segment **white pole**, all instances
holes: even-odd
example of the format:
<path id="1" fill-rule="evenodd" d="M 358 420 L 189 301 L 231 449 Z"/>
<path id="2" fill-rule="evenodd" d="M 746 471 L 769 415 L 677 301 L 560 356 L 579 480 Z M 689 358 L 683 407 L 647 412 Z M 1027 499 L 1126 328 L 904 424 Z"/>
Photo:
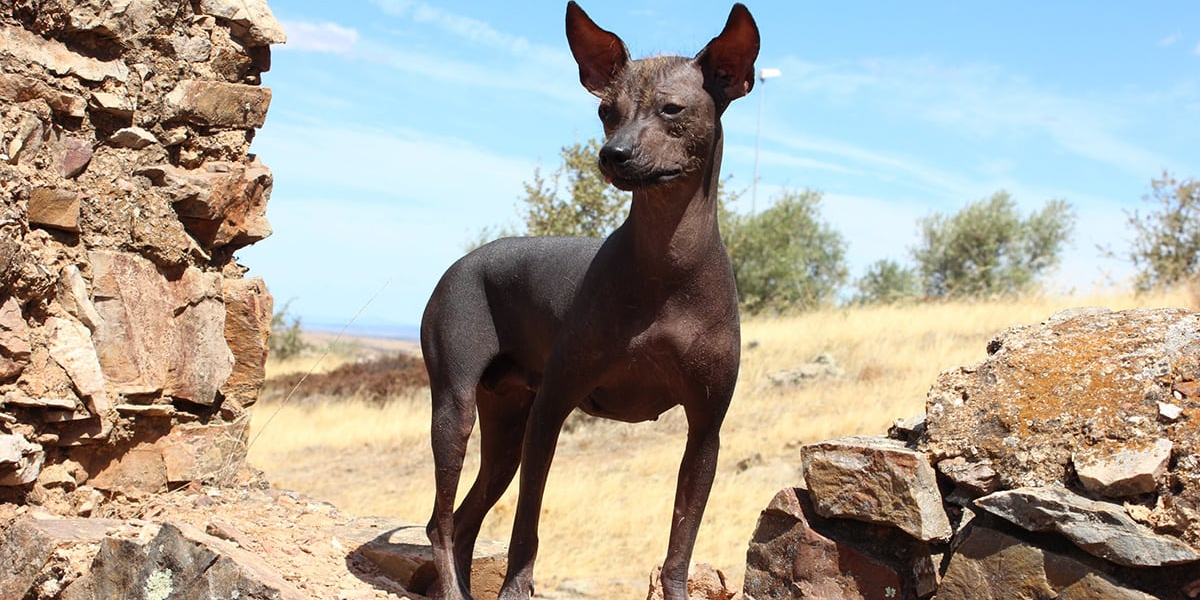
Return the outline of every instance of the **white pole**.
<path id="1" fill-rule="evenodd" d="M 752 194 L 751 215 L 756 214 L 757 194 L 757 188 L 759 177 L 759 160 L 762 118 L 765 95 L 765 80 L 781 76 L 781 70 L 774 68 L 764 68 L 759 71 L 758 76 L 760 84 L 760 88 L 759 97 L 760 97 L 756 135 L 754 166 L 752 185 Z"/>

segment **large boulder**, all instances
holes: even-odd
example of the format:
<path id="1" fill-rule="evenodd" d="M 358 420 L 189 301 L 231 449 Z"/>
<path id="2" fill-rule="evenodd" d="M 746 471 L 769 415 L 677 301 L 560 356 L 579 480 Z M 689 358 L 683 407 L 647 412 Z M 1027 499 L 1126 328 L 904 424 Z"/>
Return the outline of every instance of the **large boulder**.
<path id="1" fill-rule="evenodd" d="M 1122 502 L 1152 493 L 1158 501 L 1144 518 L 1151 525 L 1200 548 L 1200 400 L 1194 391 L 1200 378 L 1200 314 L 1182 309 L 1126 310 L 1087 309 L 1063 312 L 1038 325 L 1012 327 L 1000 333 L 988 346 L 988 357 L 978 364 L 945 371 L 930 390 L 927 402 L 927 435 L 921 447 L 937 462 L 962 459 L 968 464 L 984 465 L 996 475 L 1000 489 L 1053 485 L 1080 486 L 1095 496 Z"/>
<path id="2" fill-rule="evenodd" d="M 893 428 L 897 441 L 860 436 L 813 443 L 801 449 L 807 489 L 785 488 L 763 511 L 749 546 L 744 591 L 747 599 L 786 598 L 836 599 L 901 598 L 950 600 L 1059 598 L 1081 600 L 1194 600 L 1200 596 L 1200 418 L 1200 314 L 1182 309 L 1117 311 L 1085 309 L 1059 313 L 1042 324 L 1005 329 L 989 345 L 983 362 L 943 372 L 929 392 L 926 415 Z"/>

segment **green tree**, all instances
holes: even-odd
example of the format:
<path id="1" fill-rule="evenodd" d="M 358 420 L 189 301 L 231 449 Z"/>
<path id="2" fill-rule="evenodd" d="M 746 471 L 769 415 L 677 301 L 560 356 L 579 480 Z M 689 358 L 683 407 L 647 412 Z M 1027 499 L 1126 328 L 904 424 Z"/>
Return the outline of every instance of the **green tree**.
<path id="1" fill-rule="evenodd" d="M 1074 226 L 1074 214 L 1070 204 L 1061 200 L 1050 200 L 1041 210 L 1022 218 L 1009 194 L 1000 190 L 989 198 L 969 204 L 954 215 L 933 214 L 919 222 L 920 243 L 911 251 L 917 263 L 925 295 L 936 297 L 986 297 L 1021 293 L 1029 290 L 1039 277 L 1058 262 L 1063 247 L 1070 237 Z"/>
<path id="2" fill-rule="evenodd" d="M 297 356 L 310 346 L 303 339 L 302 333 L 301 320 L 299 316 L 294 316 L 289 319 L 288 313 L 290 308 L 291 300 L 288 300 L 281 309 L 272 315 L 270 334 L 268 340 L 268 348 L 270 353 L 278 359 L 287 359 Z"/>
<path id="3" fill-rule="evenodd" d="M 1127 213 L 1128 224 L 1135 233 L 1128 256 L 1137 270 L 1135 285 L 1140 290 L 1173 286 L 1200 275 L 1200 180 L 1191 178 L 1180 182 L 1165 171 L 1161 178 L 1151 180 L 1151 193 L 1142 199 L 1157 207 L 1146 214 Z"/>
<path id="4" fill-rule="evenodd" d="M 819 209 L 822 193 L 813 190 L 785 191 L 767 210 L 751 215 L 728 215 L 724 227 L 724 237 L 730 254 L 743 308 L 749 313 L 780 312 L 812 309 L 830 301 L 847 277 L 845 258 L 846 243 L 839 233 L 820 220 Z"/>
<path id="5" fill-rule="evenodd" d="M 864 275 L 856 281 L 855 286 L 857 291 L 852 302 L 858 304 L 892 304 L 914 300 L 921 295 L 921 281 L 915 269 L 902 266 L 898 262 L 888 259 L 882 259 L 870 265 Z"/>

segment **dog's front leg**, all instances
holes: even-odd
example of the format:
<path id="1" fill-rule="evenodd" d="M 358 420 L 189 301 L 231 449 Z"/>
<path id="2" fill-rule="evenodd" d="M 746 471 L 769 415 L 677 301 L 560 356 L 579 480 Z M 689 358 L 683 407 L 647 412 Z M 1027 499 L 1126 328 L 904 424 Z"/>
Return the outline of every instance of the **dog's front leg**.
<path id="1" fill-rule="evenodd" d="M 661 580 L 665 600 L 687 600 L 688 571 L 700 524 L 714 480 L 718 459 L 720 443 L 720 428 L 723 415 L 710 414 L 712 406 L 688 411 L 689 430 L 685 450 L 681 461 L 675 496 L 673 517 L 669 538 L 667 553 L 661 572 Z"/>
<path id="2" fill-rule="evenodd" d="M 550 369 L 535 399 L 530 413 L 523 445 L 518 499 L 508 557 L 507 574 L 497 600 L 529 600 L 533 587 L 533 570 L 538 547 L 538 528 L 545 485 L 563 423 L 575 405 L 570 399 L 580 393 L 561 376 L 555 376 Z"/>

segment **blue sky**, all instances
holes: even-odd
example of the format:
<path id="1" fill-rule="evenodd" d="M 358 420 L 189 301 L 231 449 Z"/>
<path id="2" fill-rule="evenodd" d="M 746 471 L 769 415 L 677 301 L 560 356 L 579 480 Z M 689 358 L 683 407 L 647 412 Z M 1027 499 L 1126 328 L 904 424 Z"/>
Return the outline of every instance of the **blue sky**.
<path id="1" fill-rule="evenodd" d="M 1127 247 L 1126 210 L 1144 209 L 1150 181 L 1167 169 L 1179 178 L 1200 177 L 1200 4 L 1193 1 L 1009 2 L 749 1 L 760 28 L 762 47 L 757 65 L 782 71 L 725 112 L 725 173 L 744 194 L 737 210 L 750 211 L 758 117 L 762 119 L 756 208 L 766 207 L 782 188 L 812 188 L 825 193 L 821 216 L 846 238 L 852 278 L 877 259 L 908 260 L 919 219 L 934 212 L 949 213 L 1003 188 L 1026 213 L 1057 197 L 1069 201 L 1078 215 L 1075 237 L 1051 283 L 1054 290 L 1087 292 L 1100 285 L 1124 285 L 1132 271 L 1127 263 L 1103 258 L 1095 246 Z M 561 146 L 601 135 L 593 97 L 581 87 L 563 34 L 564 1 L 494 2 L 387 0 L 277 0 L 270 5 L 289 35 L 288 44 L 273 48 L 272 67 L 262 80 L 274 93 L 267 121 L 251 148 L 276 175 L 268 215 L 276 233 L 237 255 L 306 326 L 338 327 L 353 320 L 356 329 L 395 330 L 415 325 L 440 274 L 486 226 L 517 224 L 517 201 L 536 167 L 553 170 Z M 620 35 L 635 56 L 695 53 L 723 27 L 730 2 L 670 0 L 584 1 L 582 5 L 599 25 Z"/>

